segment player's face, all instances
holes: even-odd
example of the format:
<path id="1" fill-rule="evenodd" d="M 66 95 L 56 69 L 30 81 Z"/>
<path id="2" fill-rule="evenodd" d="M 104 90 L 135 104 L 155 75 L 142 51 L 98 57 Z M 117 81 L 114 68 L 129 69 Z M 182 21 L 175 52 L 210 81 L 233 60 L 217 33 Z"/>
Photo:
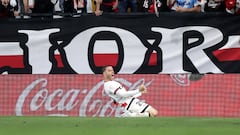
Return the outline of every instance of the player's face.
<path id="1" fill-rule="evenodd" d="M 106 67 L 106 68 L 104 72 L 104 75 L 105 79 L 109 80 L 113 80 L 114 78 L 114 71 L 113 67 L 110 66 Z"/>

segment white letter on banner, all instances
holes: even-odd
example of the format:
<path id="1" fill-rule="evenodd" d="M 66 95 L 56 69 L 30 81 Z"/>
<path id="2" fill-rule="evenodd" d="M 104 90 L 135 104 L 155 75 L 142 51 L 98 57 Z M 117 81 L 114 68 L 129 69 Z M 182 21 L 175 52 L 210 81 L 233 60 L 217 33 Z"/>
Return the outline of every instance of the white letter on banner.
<path id="1" fill-rule="evenodd" d="M 20 30 L 17 32 L 22 33 L 29 35 L 28 36 L 28 41 L 26 44 L 29 50 L 29 63 L 32 67 L 32 74 L 45 74 L 50 72 L 52 65 L 50 61 L 49 60 L 49 48 L 52 46 L 50 42 L 49 41 L 49 35 L 60 31 L 60 29 L 56 28 L 52 29 L 40 30 Z"/>
<path id="2" fill-rule="evenodd" d="M 213 72 L 214 73 L 222 73 L 212 62 L 203 50 L 205 49 L 213 46 L 220 42 L 223 38 L 223 36 L 221 32 L 217 29 L 209 27 L 203 26 L 192 26 L 190 27 L 185 27 L 173 29 L 159 28 L 154 27 L 153 26 L 152 31 L 158 32 L 164 35 L 162 39 L 161 44 L 159 45 L 162 50 L 163 56 L 163 68 L 162 72 L 165 73 L 187 73 L 183 69 L 183 33 L 187 31 L 199 31 L 204 37 L 204 41 L 201 45 L 192 48 L 187 51 L 187 55 L 197 70 L 201 73 Z"/>
<path id="3" fill-rule="evenodd" d="M 183 44 L 182 46 L 183 40 L 183 34 L 181 33 L 186 32 L 180 29 L 171 29 L 154 27 L 151 30 L 162 34 L 162 39 L 159 45 L 157 45 L 161 48 L 162 52 L 162 73 L 187 73 L 187 72 L 183 70 Z"/>
<path id="4" fill-rule="evenodd" d="M 209 48 L 217 44 L 223 40 L 223 36 L 220 30 L 218 30 L 218 29 L 206 26 L 193 26 L 191 27 L 184 27 L 185 31 L 193 30 L 198 31 L 203 34 L 204 39 L 203 43 L 200 45 L 192 48 L 188 50 L 187 51 L 186 53 L 189 58 L 193 64 L 200 73 L 206 73 L 210 72 L 215 73 L 223 73 L 209 58 L 204 51 L 204 49 Z"/>
<path id="5" fill-rule="evenodd" d="M 123 44 L 124 52 L 124 58 L 122 66 L 119 72 L 120 73 L 134 73 L 141 65 L 144 59 L 144 58 L 147 48 L 145 48 L 140 40 L 139 40 L 137 36 L 130 32 L 129 31 L 118 28 L 110 27 L 95 27 L 97 28 L 92 28 L 82 32 L 75 37 L 74 38 L 69 45 L 65 47 L 65 50 L 68 62 L 75 72 L 80 73 L 78 74 L 87 73 L 93 73 L 89 65 L 88 56 L 88 49 L 89 43 L 93 35 L 99 32 L 106 31 L 113 32 L 117 34 L 121 39 Z M 102 46 L 107 49 L 108 47 L 106 46 Z"/>

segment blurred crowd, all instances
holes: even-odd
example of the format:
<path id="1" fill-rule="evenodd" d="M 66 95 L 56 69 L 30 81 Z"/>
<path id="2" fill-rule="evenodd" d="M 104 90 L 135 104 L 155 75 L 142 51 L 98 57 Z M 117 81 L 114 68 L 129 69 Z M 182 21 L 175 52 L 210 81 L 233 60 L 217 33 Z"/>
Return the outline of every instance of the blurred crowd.
<path id="1" fill-rule="evenodd" d="M 57 13 L 69 13 L 73 14 L 84 13 L 94 13 L 98 16 L 105 12 L 123 13 L 136 12 L 147 12 L 159 14 L 157 13 L 162 12 L 223 12 L 231 14 L 240 14 L 240 0 L 0 0 L 0 18 L 9 17 L 19 16 L 19 14 L 44 13 L 48 13 L 52 14 Z"/>

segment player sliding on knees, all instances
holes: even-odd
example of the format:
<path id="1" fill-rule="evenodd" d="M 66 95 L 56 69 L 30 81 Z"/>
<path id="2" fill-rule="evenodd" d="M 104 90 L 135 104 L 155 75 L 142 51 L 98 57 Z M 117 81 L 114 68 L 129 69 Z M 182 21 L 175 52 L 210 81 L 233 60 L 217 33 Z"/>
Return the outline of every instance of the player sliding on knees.
<path id="1" fill-rule="evenodd" d="M 146 87 L 142 84 L 143 85 L 140 85 L 138 89 L 134 90 L 127 91 L 119 82 L 115 81 L 114 80 L 114 70 L 112 66 L 106 66 L 104 67 L 103 67 L 102 71 L 104 79 L 104 89 L 107 95 L 113 99 L 114 103 L 124 108 L 124 112 L 122 116 L 125 117 L 153 117 L 157 116 L 158 112 L 158 111 L 151 106 L 144 102 L 143 102 L 136 97 L 138 97 L 147 92 L 147 91 Z"/>

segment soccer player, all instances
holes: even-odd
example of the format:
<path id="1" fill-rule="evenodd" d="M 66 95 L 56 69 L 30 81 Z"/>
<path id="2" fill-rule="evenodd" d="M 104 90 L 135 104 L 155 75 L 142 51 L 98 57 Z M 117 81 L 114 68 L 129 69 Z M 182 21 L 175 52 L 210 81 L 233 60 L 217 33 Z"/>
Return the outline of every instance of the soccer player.
<path id="1" fill-rule="evenodd" d="M 158 111 L 151 106 L 144 102 L 143 102 L 136 97 L 138 97 L 142 95 L 140 94 L 146 93 L 147 89 L 146 88 L 143 84 L 139 86 L 139 88 L 135 90 L 131 90 L 127 91 L 119 82 L 115 81 L 114 80 L 114 71 L 113 67 L 108 65 L 108 66 L 103 67 L 102 72 L 103 72 L 104 82 L 104 89 L 107 95 L 113 99 L 114 103 L 124 108 L 124 112 L 122 116 L 125 117 L 153 117 L 157 116 L 158 112 Z"/>

